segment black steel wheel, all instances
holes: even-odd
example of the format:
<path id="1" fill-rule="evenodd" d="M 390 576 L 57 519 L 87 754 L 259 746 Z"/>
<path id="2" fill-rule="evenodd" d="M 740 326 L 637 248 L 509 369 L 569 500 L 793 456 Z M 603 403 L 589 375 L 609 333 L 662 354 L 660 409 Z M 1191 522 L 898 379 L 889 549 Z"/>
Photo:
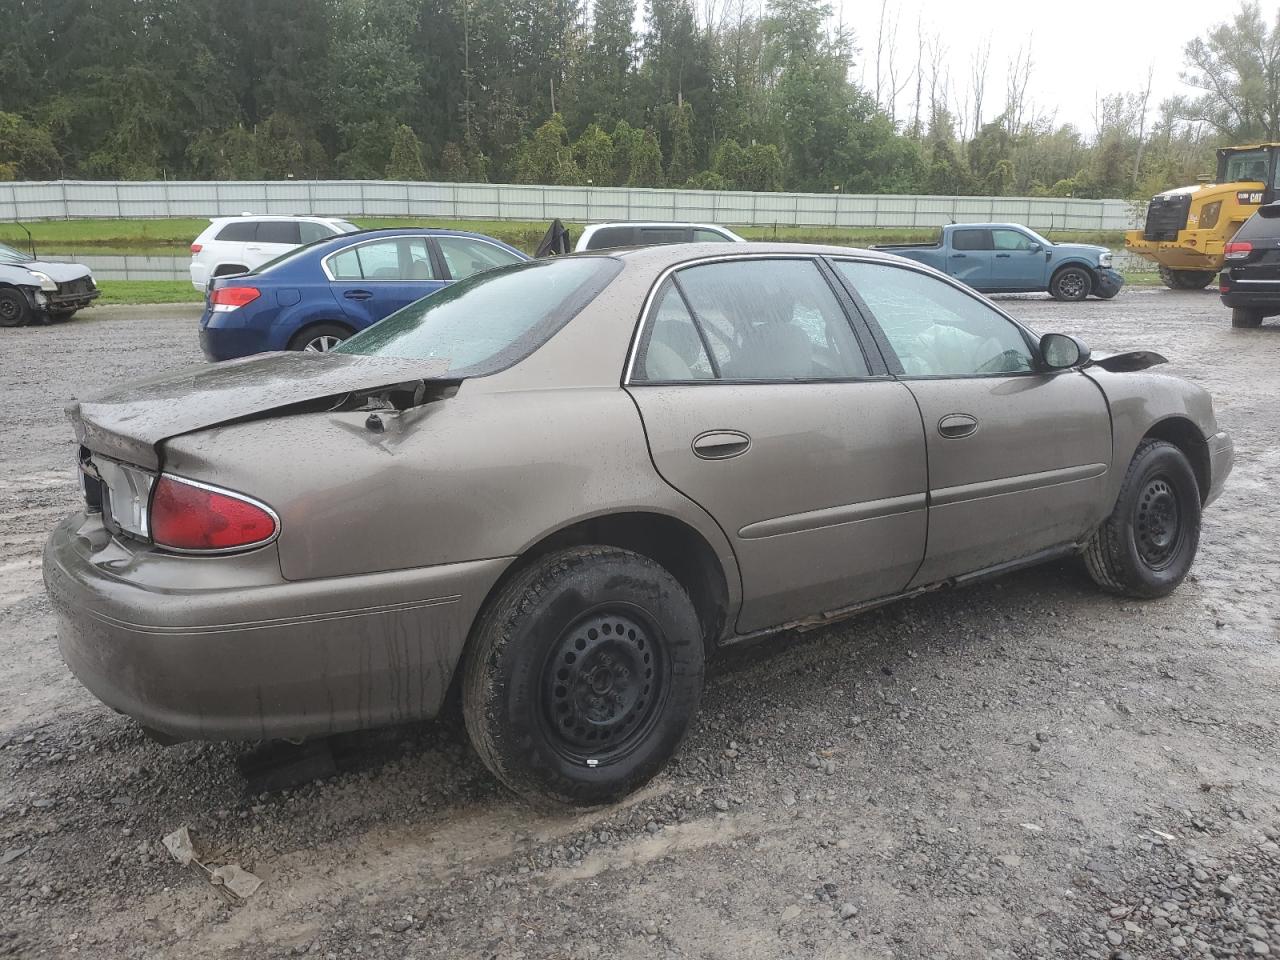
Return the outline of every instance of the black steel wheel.
<path id="1" fill-rule="evenodd" d="M 1135 597 L 1152 598 L 1167 595 L 1182 582 L 1190 568 L 1198 548 L 1201 514 L 1200 490 L 1188 459 L 1177 447 L 1165 441 L 1145 440 L 1140 444 L 1128 468 L 1112 513 L 1100 526 L 1087 545 L 1084 556 L 1090 574 L 1098 584 L 1109 591 Z"/>
<path id="2" fill-rule="evenodd" d="M 1056 300 L 1073 302 L 1085 300 L 1093 288 L 1093 278 L 1085 268 L 1073 266 L 1061 268 L 1051 279 L 1049 292 Z"/>
<path id="3" fill-rule="evenodd" d="M 30 307 L 26 298 L 22 291 L 11 287 L 0 287 L 0 327 L 13 327 L 20 326 L 28 322 L 30 317 Z"/>
<path id="4" fill-rule="evenodd" d="M 462 688 L 463 711 L 468 733 L 480 757 L 499 780 L 522 798 L 540 805 L 593 805 L 617 800 L 651 779 L 674 753 L 697 711 L 703 678 L 703 639 L 697 615 L 685 590 L 666 569 L 647 558 L 616 547 L 574 547 L 533 559 L 513 576 L 486 605 L 474 627 L 465 658 Z"/>

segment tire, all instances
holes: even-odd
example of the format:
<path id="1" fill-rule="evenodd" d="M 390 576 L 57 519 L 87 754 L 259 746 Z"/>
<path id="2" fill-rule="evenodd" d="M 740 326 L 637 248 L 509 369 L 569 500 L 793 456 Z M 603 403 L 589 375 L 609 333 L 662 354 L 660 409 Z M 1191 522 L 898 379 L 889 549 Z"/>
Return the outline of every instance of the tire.
<path id="1" fill-rule="evenodd" d="M 674 754 L 697 712 L 703 683 L 704 645 L 698 618 L 685 589 L 659 564 L 635 553 L 612 547 L 592 546 L 561 550 L 536 559 L 517 574 L 490 600 L 474 627 L 464 667 L 462 694 L 464 722 L 476 751 L 493 775 L 519 797 L 539 807 L 590 806 L 615 801 L 648 782 Z"/>
<path id="2" fill-rule="evenodd" d="M 1077 302 L 1086 299 L 1089 295 L 1093 286 L 1093 279 L 1090 273 L 1082 267 L 1069 266 L 1061 269 L 1051 278 L 1049 292 L 1054 299 L 1066 302 Z"/>
<path id="3" fill-rule="evenodd" d="M 1179 270 L 1161 266 L 1159 272 L 1161 278 L 1165 285 L 1171 289 L 1180 290 L 1194 290 L 1203 289 L 1211 283 L 1217 275 L 1215 271 L 1188 270 Z"/>
<path id="4" fill-rule="evenodd" d="M 1086 546 L 1084 557 L 1089 573 L 1097 584 L 1109 592 L 1136 598 L 1157 598 L 1169 594 L 1182 582 L 1193 562 L 1198 546 L 1201 518 L 1200 492 L 1190 463 L 1179 448 L 1164 441 L 1144 440 L 1133 455 L 1112 514 L 1099 526 Z"/>
<path id="5" fill-rule="evenodd" d="M 351 336 L 352 332 L 348 327 L 334 323 L 321 323 L 306 327 L 293 336 L 288 345 L 288 350 L 316 352 L 326 352 Z"/>
<path id="6" fill-rule="evenodd" d="M 0 291 L 0 327 L 15 327 L 23 325 L 30 321 L 31 309 L 26 297 L 20 290 L 10 287 L 2 287 Z"/>
<path id="7" fill-rule="evenodd" d="M 1255 328 L 1260 326 L 1263 320 L 1263 315 L 1261 311 L 1247 309 L 1238 307 L 1232 309 L 1232 326 L 1236 328 Z"/>

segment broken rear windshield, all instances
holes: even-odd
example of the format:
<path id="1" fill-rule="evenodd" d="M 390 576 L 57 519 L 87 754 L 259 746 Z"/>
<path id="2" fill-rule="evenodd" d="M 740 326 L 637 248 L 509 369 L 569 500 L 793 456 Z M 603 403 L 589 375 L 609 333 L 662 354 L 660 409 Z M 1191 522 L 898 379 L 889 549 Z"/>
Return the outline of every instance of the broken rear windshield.
<path id="1" fill-rule="evenodd" d="M 527 262 L 488 270 L 456 282 L 404 308 L 334 348 L 340 353 L 415 359 L 447 360 L 449 376 L 470 377 L 483 376 L 501 371 L 530 355 L 593 299 L 621 269 L 621 262 L 610 257 L 572 257 Z"/>

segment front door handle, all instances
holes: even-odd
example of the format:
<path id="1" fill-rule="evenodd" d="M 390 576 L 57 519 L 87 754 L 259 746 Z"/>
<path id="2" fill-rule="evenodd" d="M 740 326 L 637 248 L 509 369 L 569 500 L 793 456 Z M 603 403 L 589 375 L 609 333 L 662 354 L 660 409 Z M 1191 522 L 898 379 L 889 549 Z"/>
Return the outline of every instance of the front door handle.
<path id="1" fill-rule="evenodd" d="M 969 436 L 977 430 L 978 420 L 969 414 L 949 414 L 941 418 L 938 423 L 937 428 L 939 435 L 948 439 L 957 439 Z"/>
<path id="2" fill-rule="evenodd" d="M 692 447 L 695 456 L 709 460 L 722 460 L 740 456 L 748 451 L 751 444 L 750 437 L 744 433 L 732 430 L 705 431 L 693 440 Z"/>
<path id="3" fill-rule="evenodd" d="M 347 299 L 361 301 L 369 299 L 374 295 L 370 291 L 358 289 L 344 291 L 344 297 Z"/>
<path id="4" fill-rule="evenodd" d="M 1012 254 L 1008 253 L 997 253 L 996 256 L 998 258 L 1010 258 Z"/>
<path id="5" fill-rule="evenodd" d="M 960 253 L 953 253 L 951 258 L 966 258 L 968 254 Z"/>

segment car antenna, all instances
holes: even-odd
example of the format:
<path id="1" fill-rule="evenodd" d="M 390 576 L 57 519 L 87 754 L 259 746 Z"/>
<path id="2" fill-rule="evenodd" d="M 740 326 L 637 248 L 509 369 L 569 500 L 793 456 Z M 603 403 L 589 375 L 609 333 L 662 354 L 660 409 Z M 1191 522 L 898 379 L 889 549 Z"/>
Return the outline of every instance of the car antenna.
<path id="1" fill-rule="evenodd" d="M 32 257 L 33 260 L 39 260 L 32 235 L 28 228 L 20 222 L 15 220 L 15 224 L 21 228 L 27 236 Z"/>

